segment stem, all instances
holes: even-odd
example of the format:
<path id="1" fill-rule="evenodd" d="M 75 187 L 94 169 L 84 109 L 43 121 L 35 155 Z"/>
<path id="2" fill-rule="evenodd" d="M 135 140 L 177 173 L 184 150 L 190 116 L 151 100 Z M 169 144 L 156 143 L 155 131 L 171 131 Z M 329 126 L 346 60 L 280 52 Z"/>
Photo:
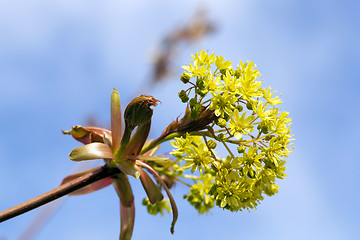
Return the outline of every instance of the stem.
<path id="1" fill-rule="evenodd" d="M 176 133 L 171 133 L 159 136 L 158 138 L 153 140 L 141 150 L 140 154 L 143 154 L 149 151 L 154 148 L 158 145 L 164 142 L 174 139 L 175 137 L 179 137 L 185 135 L 185 134 L 178 133 L 174 132 Z"/>
<path id="2" fill-rule="evenodd" d="M 203 138 L 205 142 L 207 147 L 211 154 L 214 159 L 214 160 L 218 161 L 218 160 L 212 150 L 208 145 L 208 144 L 207 140 L 205 136 L 203 136 Z"/>
<path id="3" fill-rule="evenodd" d="M 115 153 L 115 157 L 118 159 L 121 158 L 125 149 L 125 148 L 127 145 L 130 139 L 131 135 L 132 132 L 134 128 L 129 128 L 131 127 L 126 126 L 124 132 L 124 133 L 121 140 L 120 148 L 116 154 Z"/>
<path id="4" fill-rule="evenodd" d="M 230 149 L 225 142 L 222 142 L 225 147 L 229 153 L 234 159 L 235 157 L 233 153 L 232 153 Z"/>
<path id="5" fill-rule="evenodd" d="M 119 172 L 119 170 L 114 168 L 110 168 L 105 164 L 103 167 L 95 169 L 95 170 L 84 175 L 80 177 L 66 183 L 52 190 L 20 204 L 6 210 L 0 212 L 0 223 L 7 220 L 27 212 L 43 205 L 59 198 L 72 192 L 88 185 L 104 178 L 109 177 Z"/>
<path id="6" fill-rule="evenodd" d="M 190 188 L 193 186 L 189 184 L 182 180 L 178 178 L 174 178 L 177 179 L 175 180 L 185 185 Z"/>

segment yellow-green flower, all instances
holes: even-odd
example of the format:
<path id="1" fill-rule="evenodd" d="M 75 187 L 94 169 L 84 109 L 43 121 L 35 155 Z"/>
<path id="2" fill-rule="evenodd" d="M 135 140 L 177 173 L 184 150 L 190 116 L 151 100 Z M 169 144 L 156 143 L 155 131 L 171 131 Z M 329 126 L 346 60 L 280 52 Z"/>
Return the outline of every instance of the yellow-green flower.
<path id="1" fill-rule="evenodd" d="M 254 120 L 255 117 L 252 115 L 246 117 L 246 113 L 244 112 L 240 117 L 240 114 L 238 110 L 236 108 L 233 113 L 234 114 L 230 116 L 230 123 L 227 125 L 229 125 L 230 133 L 235 136 L 234 137 L 238 139 L 242 139 L 242 134 L 244 134 L 246 135 L 254 130 L 254 126 L 250 123 Z"/>

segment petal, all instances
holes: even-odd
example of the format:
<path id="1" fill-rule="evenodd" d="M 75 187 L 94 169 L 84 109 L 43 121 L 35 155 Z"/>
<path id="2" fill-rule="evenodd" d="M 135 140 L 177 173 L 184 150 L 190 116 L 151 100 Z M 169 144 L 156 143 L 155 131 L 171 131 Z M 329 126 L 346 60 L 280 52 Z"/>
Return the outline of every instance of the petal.
<path id="1" fill-rule="evenodd" d="M 69 194 L 70 196 L 87 194 L 101 189 L 108 186 L 112 183 L 112 179 L 110 178 L 105 178 L 98 181 L 84 187 L 80 189 Z M 101 168 L 101 166 L 81 172 L 67 176 L 68 177 L 65 177 L 60 185 L 64 184 L 72 180 L 82 176 L 87 173 L 95 170 L 96 169 Z"/>
<path id="2" fill-rule="evenodd" d="M 141 167 L 137 167 L 137 169 L 140 173 L 140 179 L 144 189 L 145 189 L 146 192 L 148 197 L 151 204 L 154 204 L 162 200 L 163 198 L 163 196 L 158 186 L 156 186 L 152 179 L 150 177 Z"/>
<path id="3" fill-rule="evenodd" d="M 73 149 L 69 156 L 70 159 L 74 161 L 90 160 L 97 159 L 112 159 L 116 158 L 114 157 L 110 148 L 108 145 L 101 143 L 91 143 L 86 145 Z"/>
<path id="4" fill-rule="evenodd" d="M 173 220 L 171 224 L 171 228 L 170 230 L 173 235 L 174 231 L 174 227 L 178 217 L 178 210 L 175 201 L 170 192 L 168 188 L 162 179 L 154 169 L 145 163 L 142 162 L 138 160 L 136 160 L 136 164 L 140 166 L 144 167 L 149 170 L 159 182 L 162 185 L 168 196 L 171 204 L 173 215 Z"/>
<path id="5" fill-rule="evenodd" d="M 111 121 L 112 141 L 112 149 L 114 154 L 119 151 L 120 146 L 122 131 L 121 127 L 122 127 L 121 109 L 120 96 L 117 90 L 115 89 L 114 89 L 111 95 Z"/>

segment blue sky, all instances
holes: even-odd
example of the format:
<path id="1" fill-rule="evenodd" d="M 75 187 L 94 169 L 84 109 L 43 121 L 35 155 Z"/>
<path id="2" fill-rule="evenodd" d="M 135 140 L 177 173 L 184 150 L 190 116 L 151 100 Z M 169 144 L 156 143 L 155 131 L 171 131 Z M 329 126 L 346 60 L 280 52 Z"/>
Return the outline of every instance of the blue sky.
<path id="1" fill-rule="evenodd" d="M 360 117 L 358 91 L 360 86 L 357 73 L 360 63 L 360 7 L 356 1 L 286 0 L 263 1 L 235 0 L 214 1 L 143 1 L 90 1 L 0 0 L 0 127 L 0 210 L 5 209 L 56 187 L 74 165 L 68 158 L 68 152 L 79 144 L 59 131 L 84 122 L 91 115 L 104 125 L 109 123 L 110 92 L 114 87 L 118 88 L 124 105 L 131 99 L 141 83 L 150 75 L 151 54 L 164 35 L 174 27 L 186 23 L 197 7 L 203 4 L 218 27 L 217 33 L 179 51 L 175 64 L 174 77 L 146 92 L 161 100 L 162 104 L 155 109 L 151 136 L 156 137 L 167 124 L 183 112 L 184 107 L 176 97 L 181 84 L 176 80 L 181 72 L 180 66 L 190 62 L 190 54 L 200 49 L 212 51 L 229 59 L 235 63 L 240 59 L 254 61 L 262 74 L 265 86 L 270 86 L 282 94 L 284 111 L 289 111 L 293 121 L 292 131 L 296 138 L 295 151 L 288 160 L 287 178 L 279 182 L 280 192 L 262 202 L 256 211 L 233 213 L 214 208 L 209 214 L 200 215 L 181 197 L 188 190 L 181 186 L 173 190 L 180 212 L 174 235 L 169 232 L 171 216 L 149 216 L 141 205 L 141 199 L 146 195 L 138 182 L 133 181 L 137 207 L 133 239 L 214 239 L 357 239 L 359 235 L 359 159 L 356 146 L 360 132 L 357 121 Z M 36 239 L 117 239 L 119 230 L 118 200 L 110 187 L 89 195 L 67 198 L 59 210 L 42 229 Z M 14 240 L 33 218 L 37 211 L 33 211 L 0 224 L 0 240 Z"/>

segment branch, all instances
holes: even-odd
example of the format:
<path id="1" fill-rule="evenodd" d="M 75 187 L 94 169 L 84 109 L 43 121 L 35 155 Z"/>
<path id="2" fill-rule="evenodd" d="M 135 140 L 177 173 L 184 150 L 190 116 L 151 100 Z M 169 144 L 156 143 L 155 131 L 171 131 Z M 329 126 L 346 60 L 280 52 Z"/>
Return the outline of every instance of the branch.
<path id="1" fill-rule="evenodd" d="M 0 212 L 0 223 L 7 220 L 27 212 L 43 205 L 59 198 L 72 192 L 88 185 L 104 178 L 113 176 L 115 174 L 120 172 L 119 170 L 114 168 L 109 168 L 106 164 L 100 168 L 98 168 L 78 178 L 64 184 L 50 191 L 36 197 L 13 207 L 6 210 Z"/>

